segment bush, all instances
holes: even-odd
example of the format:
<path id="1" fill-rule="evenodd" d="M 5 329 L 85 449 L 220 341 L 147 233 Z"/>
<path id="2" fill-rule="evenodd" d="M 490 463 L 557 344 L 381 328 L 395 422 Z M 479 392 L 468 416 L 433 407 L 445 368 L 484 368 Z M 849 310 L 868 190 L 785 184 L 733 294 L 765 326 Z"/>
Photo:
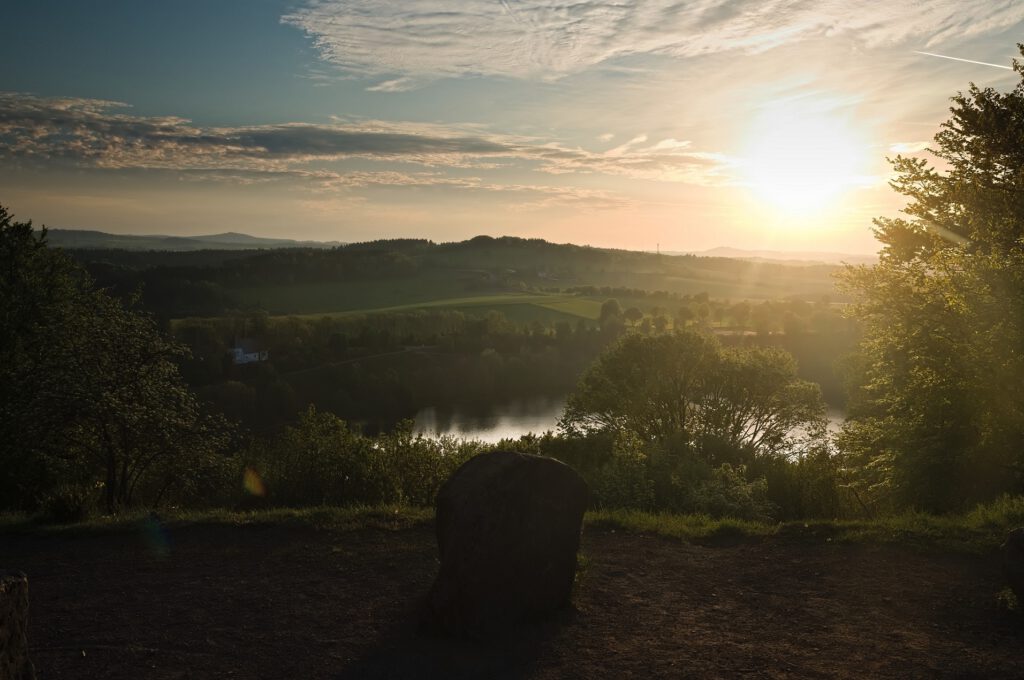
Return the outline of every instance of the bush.
<path id="1" fill-rule="evenodd" d="M 80 522 L 88 519 L 95 509 L 96 494 L 83 486 L 71 485 L 59 485 L 44 497 L 42 505 L 42 521 L 60 524 L 68 524 Z"/>
<path id="2" fill-rule="evenodd" d="M 839 465 L 828 447 L 819 447 L 794 458 L 772 457 L 757 459 L 749 466 L 748 473 L 766 479 L 768 500 L 777 507 L 776 518 L 781 520 L 816 519 L 839 519 L 861 514 L 854 509 L 855 503 L 844 486 Z"/>
<path id="3" fill-rule="evenodd" d="M 650 509 L 655 505 L 654 485 L 648 476 L 648 457 L 642 449 L 642 443 L 636 435 L 625 431 L 615 438 L 612 448 L 610 459 L 588 479 L 591 489 L 592 505 L 596 507 Z"/>
<path id="4" fill-rule="evenodd" d="M 543 453 L 572 464 L 590 485 L 593 507 L 603 509 L 622 509 L 668 511 L 675 513 L 701 513 L 717 518 L 727 517 L 761 521 L 770 519 L 778 510 L 768 497 L 768 486 L 764 477 L 751 475 L 746 466 L 725 464 L 713 466 L 694 453 L 680 440 L 664 445 L 643 442 L 637 435 L 624 430 L 616 435 L 609 444 L 605 434 L 580 438 L 550 437 L 540 440 L 540 448 Z M 591 457 L 580 456 L 580 451 L 590 449 Z"/>
<path id="5" fill-rule="evenodd" d="M 746 476 L 746 466 L 734 466 L 727 463 L 712 470 L 708 478 L 697 483 L 693 490 L 690 512 L 707 514 L 713 517 L 726 517 L 756 521 L 768 521 L 773 515 L 776 507 L 767 499 L 767 484 L 764 478 L 747 481 Z"/>
<path id="6" fill-rule="evenodd" d="M 332 414 L 320 412 L 310 406 L 296 426 L 287 428 L 281 436 L 256 445 L 247 455 L 244 468 L 248 471 L 247 490 L 249 494 L 266 495 L 266 505 L 297 507 L 324 505 L 340 506 L 394 504 L 431 505 L 440 486 L 462 462 L 488 448 L 482 443 L 447 437 L 433 439 L 413 434 L 410 422 L 403 423 L 394 432 L 376 437 L 367 437 L 349 428 L 347 424 Z"/>

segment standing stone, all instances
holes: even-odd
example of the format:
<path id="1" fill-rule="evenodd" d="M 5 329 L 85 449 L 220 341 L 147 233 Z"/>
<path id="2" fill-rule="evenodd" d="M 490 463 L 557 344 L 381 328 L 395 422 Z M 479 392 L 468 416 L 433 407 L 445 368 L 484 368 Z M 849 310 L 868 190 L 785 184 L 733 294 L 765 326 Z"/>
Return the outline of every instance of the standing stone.
<path id="1" fill-rule="evenodd" d="M 440 552 L 440 571 L 428 597 L 424 623 L 451 634 L 480 638 L 487 637 L 509 625 L 541 618 L 568 603 L 574 579 L 583 517 L 590 496 L 585 482 L 573 469 L 553 459 L 511 452 L 493 452 L 474 457 L 461 466 L 441 488 L 437 497 L 437 535 Z"/>
<path id="2" fill-rule="evenodd" d="M 1016 528 L 1009 533 L 1005 542 L 1001 547 L 1003 563 L 1003 571 L 1008 584 L 1017 598 L 1019 604 L 1024 608 L 1024 528 Z"/>
<path id="3" fill-rule="evenodd" d="M 27 630 L 28 626 L 28 581 L 26 576 L 19 572 L 0 572 L 0 680 L 35 680 L 36 674 L 28 656 Z"/>

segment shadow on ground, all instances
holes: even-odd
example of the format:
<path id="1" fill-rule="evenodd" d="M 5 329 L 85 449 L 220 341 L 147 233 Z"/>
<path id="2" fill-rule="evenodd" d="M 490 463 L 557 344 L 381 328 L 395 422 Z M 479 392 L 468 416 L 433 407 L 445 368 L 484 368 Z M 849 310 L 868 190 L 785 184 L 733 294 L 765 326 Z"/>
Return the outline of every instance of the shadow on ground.
<path id="1" fill-rule="evenodd" d="M 456 680 L 484 678 L 514 679 L 532 677 L 544 657 L 549 642 L 558 638 L 564 629 L 575 621 L 578 612 L 571 606 L 558 612 L 546 621 L 519 625 L 485 641 L 462 640 L 421 632 L 416 624 L 416 611 L 410 610 L 406 618 L 387 629 L 371 652 L 351 662 L 337 677 L 341 680 L 400 678 L 407 679 L 448 678 Z"/>

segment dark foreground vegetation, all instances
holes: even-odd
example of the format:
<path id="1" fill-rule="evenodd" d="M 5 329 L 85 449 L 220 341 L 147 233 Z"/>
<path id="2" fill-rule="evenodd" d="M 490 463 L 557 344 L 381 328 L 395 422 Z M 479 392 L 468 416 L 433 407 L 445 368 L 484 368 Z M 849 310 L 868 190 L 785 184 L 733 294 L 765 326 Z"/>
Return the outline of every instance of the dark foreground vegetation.
<path id="1" fill-rule="evenodd" d="M 940 173 L 918 158 L 896 158 L 894 188 L 909 199 L 904 219 L 876 221 L 882 261 L 875 267 L 848 267 L 841 276 L 846 308 L 821 298 L 814 270 L 626 253 L 511 239 L 478 238 L 458 245 L 405 241 L 256 253 L 67 253 L 47 246 L 46 234 L 0 210 L 0 507 L 65 520 L 142 508 L 246 508 L 397 503 L 429 506 L 439 485 L 460 463 L 490 447 L 479 442 L 417 436 L 405 419 L 425 405 L 571 392 L 557 432 L 500 443 L 499 447 L 552 456 L 573 465 L 590 483 L 594 507 L 690 513 L 755 520 L 879 518 L 908 511 L 955 513 L 1024 492 L 1024 410 L 1015 392 L 1024 380 L 1024 147 L 1018 143 L 1024 115 L 1024 86 L 1007 93 L 972 88 L 958 97 L 933 150 L 950 168 Z M 834 439 L 825 431 L 824 408 L 839 392 L 834 365 L 845 350 L 850 420 Z M 799 284 L 803 294 L 774 302 L 741 291 L 788 290 Z M 227 350 L 256 353 L 253 363 L 239 363 Z"/>

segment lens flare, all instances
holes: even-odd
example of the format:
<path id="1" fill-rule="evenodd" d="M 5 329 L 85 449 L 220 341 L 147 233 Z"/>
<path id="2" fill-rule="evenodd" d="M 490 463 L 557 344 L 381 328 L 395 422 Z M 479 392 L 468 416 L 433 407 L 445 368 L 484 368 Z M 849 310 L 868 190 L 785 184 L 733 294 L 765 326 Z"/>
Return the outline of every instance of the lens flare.
<path id="1" fill-rule="evenodd" d="M 261 477 L 257 471 L 252 468 L 246 468 L 243 477 L 243 488 L 250 494 L 259 497 L 264 497 L 266 494 L 266 487 Z"/>
<path id="2" fill-rule="evenodd" d="M 147 549 L 154 558 L 161 559 L 168 557 L 171 549 L 170 540 L 168 533 L 165 526 L 158 516 L 154 513 L 150 513 L 141 523 L 142 540 Z"/>

